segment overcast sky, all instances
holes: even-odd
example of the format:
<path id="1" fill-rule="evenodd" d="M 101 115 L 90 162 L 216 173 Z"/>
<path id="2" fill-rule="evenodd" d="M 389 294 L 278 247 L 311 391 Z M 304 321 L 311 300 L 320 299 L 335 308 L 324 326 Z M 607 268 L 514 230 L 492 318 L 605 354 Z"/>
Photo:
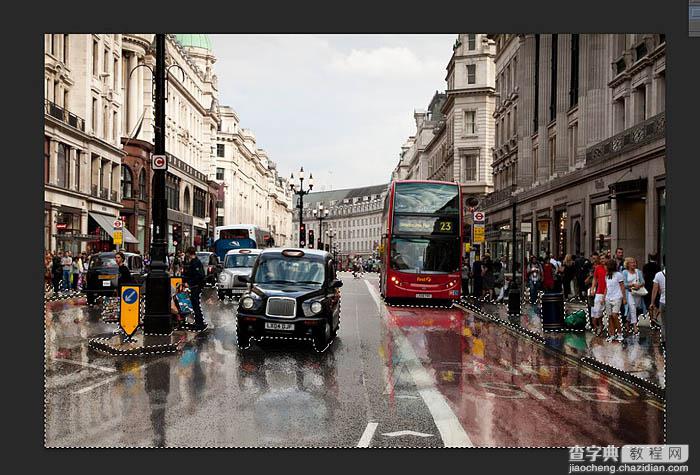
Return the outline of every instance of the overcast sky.
<path id="1" fill-rule="evenodd" d="M 303 165 L 305 171 L 313 173 L 317 191 L 386 183 L 398 160 L 401 144 L 415 132 L 414 109 L 425 109 L 436 90 L 444 91 L 446 69 L 457 34 L 445 35 L 210 35 L 217 62 L 214 67 L 219 79 L 219 99 L 221 104 L 232 106 L 240 118 L 241 127 L 250 129 L 255 133 L 258 147 L 265 150 L 285 177 Z"/>

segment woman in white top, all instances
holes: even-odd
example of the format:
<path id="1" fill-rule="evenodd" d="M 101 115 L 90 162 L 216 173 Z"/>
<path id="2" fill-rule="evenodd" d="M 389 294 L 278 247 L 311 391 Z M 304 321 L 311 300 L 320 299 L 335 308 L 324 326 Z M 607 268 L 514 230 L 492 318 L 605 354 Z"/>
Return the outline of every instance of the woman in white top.
<path id="1" fill-rule="evenodd" d="M 639 291 L 640 288 L 644 288 L 645 282 L 641 271 L 637 270 L 637 263 L 636 259 L 632 257 L 627 257 L 624 261 L 625 270 L 623 272 L 624 285 L 626 289 L 627 305 L 627 319 L 625 323 L 625 331 L 629 333 L 629 324 L 632 323 L 633 327 L 633 331 L 635 336 L 639 334 L 637 325 L 638 321 L 637 313 L 637 309 L 641 307 L 641 312 L 643 315 L 646 311 L 643 295 L 636 294 L 634 291 Z"/>
<path id="2" fill-rule="evenodd" d="M 621 332 L 621 324 L 619 316 L 621 305 L 626 305 L 627 302 L 622 273 L 618 272 L 618 267 L 617 262 L 613 259 L 609 259 L 606 265 L 606 286 L 605 301 L 606 313 L 608 316 L 608 331 L 609 335 L 606 341 L 622 341 L 623 339 Z"/>

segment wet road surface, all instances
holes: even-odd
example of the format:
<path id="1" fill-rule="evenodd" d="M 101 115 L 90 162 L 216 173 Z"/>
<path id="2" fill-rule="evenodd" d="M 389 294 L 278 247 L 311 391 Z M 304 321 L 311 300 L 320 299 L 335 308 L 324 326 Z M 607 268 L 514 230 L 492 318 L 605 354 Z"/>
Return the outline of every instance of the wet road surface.
<path id="1" fill-rule="evenodd" d="M 99 309 L 85 305 L 84 299 L 46 304 L 46 446 L 55 447 L 171 446 L 176 447 L 359 447 L 530 446 L 604 445 L 630 443 L 659 443 L 663 440 L 664 404 L 642 390 L 585 368 L 544 349 L 492 322 L 487 322 L 459 309 L 422 309 L 385 306 L 378 295 L 376 274 L 359 280 L 346 273 L 342 290 L 342 313 L 340 334 L 325 354 L 314 353 L 310 342 L 264 341 L 240 353 L 235 341 L 234 303 L 217 301 L 214 291 L 204 292 L 203 309 L 212 329 L 177 355 L 119 358 L 103 355 L 87 349 L 88 338 L 111 334 L 117 326 L 101 322 Z"/>

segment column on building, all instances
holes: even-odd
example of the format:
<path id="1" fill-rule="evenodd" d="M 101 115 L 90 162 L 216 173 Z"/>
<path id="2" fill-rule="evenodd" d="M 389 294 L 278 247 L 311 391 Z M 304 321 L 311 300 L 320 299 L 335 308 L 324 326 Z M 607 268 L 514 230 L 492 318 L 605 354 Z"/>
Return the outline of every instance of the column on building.
<path id="1" fill-rule="evenodd" d="M 534 78 L 535 38 L 534 34 L 519 35 L 518 62 L 518 79 L 523 85 L 520 89 L 518 103 L 518 116 L 516 122 L 518 141 L 518 187 L 527 188 L 533 183 L 532 142 L 531 137 L 533 132 L 534 94 Z"/>
<path id="2" fill-rule="evenodd" d="M 564 173 L 568 172 L 569 168 L 569 141 L 568 118 L 567 113 L 569 109 L 570 98 L 569 94 L 571 74 L 571 34 L 558 34 L 557 83 L 556 90 L 557 100 L 556 148 L 555 172 Z"/>
<path id="3" fill-rule="evenodd" d="M 539 90 L 538 97 L 539 103 L 535 105 L 538 109 L 538 122 L 536 131 L 538 135 L 538 162 L 536 181 L 542 182 L 546 181 L 549 176 L 548 147 L 548 128 L 550 113 L 549 109 L 550 101 L 551 66 L 552 34 L 542 34 L 540 38 L 539 71 Z"/>
<path id="4" fill-rule="evenodd" d="M 126 73 L 128 78 L 127 105 L 127 130 L 125 131 L 125 135 L 130 135 L 134 129 L 138 120 L 137 116 L 138 100 L 138 78 L 137 71 L 133 71 L 137 66 L 137 62 L 138 60 L 135 52 L 130 52 L 128 59 L 128 69 Z"/>

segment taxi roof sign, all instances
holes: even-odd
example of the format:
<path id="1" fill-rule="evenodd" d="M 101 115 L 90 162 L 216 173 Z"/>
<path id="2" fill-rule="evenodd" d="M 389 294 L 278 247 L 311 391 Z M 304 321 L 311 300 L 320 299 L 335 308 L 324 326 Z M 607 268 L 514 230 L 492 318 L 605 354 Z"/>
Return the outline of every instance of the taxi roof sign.
<path id="1" fill-rule="evenodd" d="M 300 250 L 292 249 L 286 249 L 282 251 L 282 255 L 286 257 L 302 257 L 305 255 L 304 251 Z"/>

